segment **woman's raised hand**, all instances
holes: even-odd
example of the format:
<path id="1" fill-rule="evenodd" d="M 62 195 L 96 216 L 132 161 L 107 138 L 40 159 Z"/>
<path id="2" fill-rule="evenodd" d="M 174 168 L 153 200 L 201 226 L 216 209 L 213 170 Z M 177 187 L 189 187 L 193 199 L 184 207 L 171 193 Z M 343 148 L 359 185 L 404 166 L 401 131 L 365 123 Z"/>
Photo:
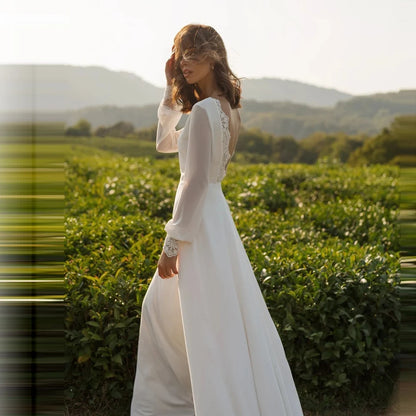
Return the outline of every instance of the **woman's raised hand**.
<path id="1" fill-rule="evenodd" d="M 175 55 L 175 54 L 176 53 L 172 52 L 171 56 L 167 61 L 165 67 L 165 71 L 167 83 L 170 85 L 172 84 L 172 81 L 174 73 Z M 172 50 L 173 52 L 174 47 L 173 45 Z"/>

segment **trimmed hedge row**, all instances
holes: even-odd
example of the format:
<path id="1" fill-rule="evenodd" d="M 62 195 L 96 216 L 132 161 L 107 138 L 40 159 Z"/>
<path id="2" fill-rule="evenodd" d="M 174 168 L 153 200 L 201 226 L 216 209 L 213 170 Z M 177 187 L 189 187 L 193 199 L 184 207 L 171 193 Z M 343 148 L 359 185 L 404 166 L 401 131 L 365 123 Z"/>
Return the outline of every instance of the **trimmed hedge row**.
<path id="1" fill-rule="evenodd" d="M 398 168 L 382 166 L 352 168 L 341 165 L 257 165 L 243 166 L 231 164 L 223 188 L 265 299 L 283 342 L 304 409 L 313 410 L 382 406 L 388 398 L 394 375 L 392 368 L 398 349 L 399 304 L 396 289 L 399 268 L 397 215 L 398 197 L 396 186 Z M 164 224 L 170 217 L 179 173 L 176 160 L 159 160 L 121 157 L 97 151 L 94 155 L 81 156 L 81 151 L 74 151 L 67 160 L 66 260 L 67 314 L 65 319 L 67 344 L 66 401 L 72 415 L 92 408 L 107 415 L 128 414 L 135 370 L 141 303 L 154 272 L 164 239 Z"/>

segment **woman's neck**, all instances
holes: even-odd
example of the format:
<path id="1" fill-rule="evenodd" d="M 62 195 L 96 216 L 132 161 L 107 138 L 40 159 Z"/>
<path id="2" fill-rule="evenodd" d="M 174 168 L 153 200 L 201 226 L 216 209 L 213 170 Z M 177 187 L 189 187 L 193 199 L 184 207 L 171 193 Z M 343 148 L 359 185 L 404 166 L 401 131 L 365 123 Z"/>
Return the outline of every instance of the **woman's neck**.
<path id="1" fill-rule="evenodd" d="M 221 94 L 221 90 L 218 87 L 214 77 L 213 74 L 210 76 L 208 76 L 201 80 L 197 83 L 198 87 L 201 92 L 198 97 L 200 100 L 204 99 L 208 97 L 217 97 Z"/>

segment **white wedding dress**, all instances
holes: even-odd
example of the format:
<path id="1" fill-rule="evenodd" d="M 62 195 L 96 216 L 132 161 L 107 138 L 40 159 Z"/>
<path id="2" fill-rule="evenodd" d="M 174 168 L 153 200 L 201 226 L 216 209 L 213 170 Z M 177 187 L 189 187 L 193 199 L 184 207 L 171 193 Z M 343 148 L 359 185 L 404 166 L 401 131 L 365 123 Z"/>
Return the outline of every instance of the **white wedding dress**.
<path id="1" fill-rule="evenodd" d="M 170 107 L 165 103 L 170 91 L 168 87 L 158 109 L 157 150 L 164 152 L 178 152 L 181 174 L 174 205 L 172 218 L 166 225 L 167 236 L 179 244 L 179 274 L 167 279 L 161 279 L 156 270 L 143 300 L 138 347 L 138 355 L 131 409 L 131 416 L 299 416 L 303 414 L 294 382 L 277 329 L 270 315 L 221 188 L 221 184 L 230 157 L 228 145 L 230 139 L 229 120 L 218 99 L 210 97 L 195 103 L 182 130 L 174 130 L 182 114 L 176 104 Z"/>

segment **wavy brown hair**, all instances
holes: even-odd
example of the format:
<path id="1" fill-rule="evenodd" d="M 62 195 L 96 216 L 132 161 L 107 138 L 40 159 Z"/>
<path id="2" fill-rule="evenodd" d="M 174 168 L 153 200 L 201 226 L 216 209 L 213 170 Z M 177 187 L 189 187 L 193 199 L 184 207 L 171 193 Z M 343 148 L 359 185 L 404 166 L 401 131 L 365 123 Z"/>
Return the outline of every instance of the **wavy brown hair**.
<path id="1" fill-rule="evenodd" d="M 226 50 L 222 39 L 215 29 L 206 25 L 190 24 L 183 27 L 176 35 L 174 39 L 174 43 L 175 61 L 173 79 L 173 98 L 178 104 L 183 105 L 181 111 L 185 113 L 189 112 L 197 101 L 201 93 L 197 84 L 189 84 L 183 75 L 180 65 L 180 61 L 185 51 L 193 50 L 201 59 L 210 58 L 214 59 L 214 75 L 218 86 L 231 105 L 231 108 L 241 108 L 240 100 L 241 96 L 241 85 L 240 80 L 231 70 L 228 63 Z"/>

